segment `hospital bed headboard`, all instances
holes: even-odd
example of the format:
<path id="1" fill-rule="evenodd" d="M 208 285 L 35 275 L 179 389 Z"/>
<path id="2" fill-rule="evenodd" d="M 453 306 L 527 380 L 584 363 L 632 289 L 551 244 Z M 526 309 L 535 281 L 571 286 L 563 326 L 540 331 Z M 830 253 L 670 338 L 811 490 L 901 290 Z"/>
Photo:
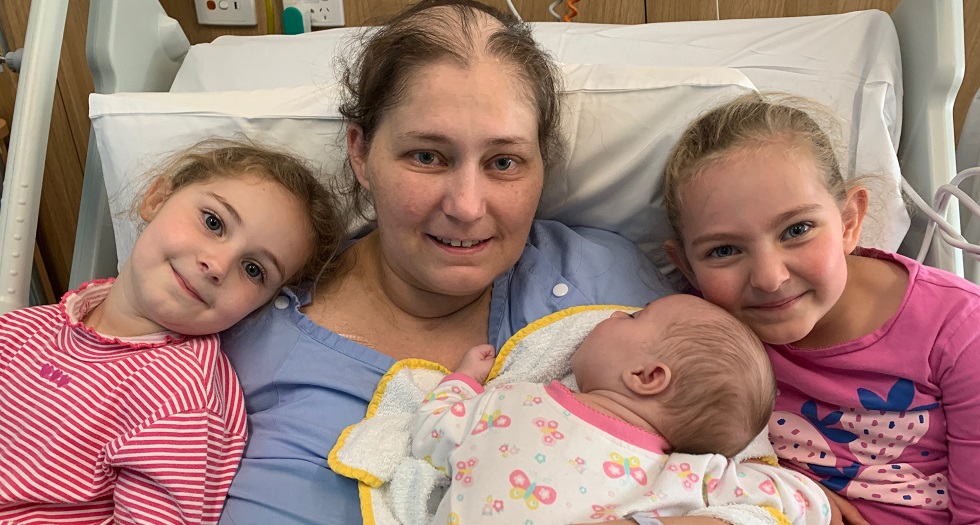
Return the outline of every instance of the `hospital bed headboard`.
<path id="1" fill-rule="evenodd" d="M 900 40 L 904 85 L 902 134 L 898 154 L 902 174 L 916 192 L 930 203 L 937 188 L 952 179 L 956 172 L 952 111 L 955 98 L 962 81 L 965 64 L 962 2 L 958 0 L 903 0 L 891 15 Z M 936 242 L 931 245 L 926 264 L 964 275 L 963 254 L 942 243 Z M 922 243 L 927 221 L 923 214 L 914 214 L 910 230 L 902 246 L 902 252 L 915 254 Z M 947 219 L 950 224 L 960 225 L 957 206 L 951 206 Z"/>
<path id="2" fill-rule="evenodd" d="M 90 0 L 90 7 L 86 53 L 96 93 L 139 92 L 165 92 L 169 89 L 190 46 L 189 42 L 176 20 L 167 15 L 157 0 Z M 70 290 L 93 277 L 115 275 L 117 265 L 115 244 L 106 188 L 103 179 L 101 161 L 94 136 L 90 133 L 81 200 L 70 278 Z"/>
<path id="3" fill-rule="evenodd" d="M 951 108 L 962 77 L 964 60 L 962 0 L 903 0 L 891 17 L 901 46 L 902 78 L 894 96 L 901 97 L 903 115 L 895 115 L 901 128 L 898 162 L 909 183 L 927 200 L 931 200 L 936 187 L 955 175 Z M 123 91 L 168 91 L 189 45 L 174 20 L 169 19 L 155 0 L 91 0 L 88 53 L 97 93 L 113 93 Z M 91 139 L 70 283 L 73 287 L 90 278 L 115 275 L 116 270 L 116 252 L 96 141 Z M 961 256 L 935 242 L 926 263 L 962 274 Z M 914 254 L 924 230 L 923 218 L 915 217 L 902 252 Z"/>

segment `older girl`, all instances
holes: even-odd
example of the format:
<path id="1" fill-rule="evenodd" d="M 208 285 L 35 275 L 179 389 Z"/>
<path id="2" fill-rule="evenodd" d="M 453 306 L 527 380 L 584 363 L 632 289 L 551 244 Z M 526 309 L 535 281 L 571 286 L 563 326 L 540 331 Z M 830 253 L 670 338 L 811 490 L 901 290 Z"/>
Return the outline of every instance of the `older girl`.
<path id="1" fill-rule="evenodd" d="M 677 241 L 666 245 L 675 263 L 703 296 L 743 320 L 766 344 L 778 382 L 776 410 L 769 424 L 770 437 L 783 464 L 818 480 L 827 488 L 847 497 L 870 523 L 908 524 L 977 523 L 980 511 L 980 391 L 975 380 L 980 366 L 980 286 L 893 253 L 857 247 L 868 204 L 867 190 L 845 179 L 829 129 L 817 123 L 825 112 L 812 103 L 784 97 L 751 94 L 733 101 L 706 114 L 689 127 L 675 148 L 666 168 L 664 197 Z"/>

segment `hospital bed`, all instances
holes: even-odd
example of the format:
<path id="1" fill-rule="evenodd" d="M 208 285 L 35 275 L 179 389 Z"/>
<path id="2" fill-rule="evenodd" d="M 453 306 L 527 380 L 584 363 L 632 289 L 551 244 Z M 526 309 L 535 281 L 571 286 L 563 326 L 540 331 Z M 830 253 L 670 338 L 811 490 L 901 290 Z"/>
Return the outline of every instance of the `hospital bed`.
<path id="1" fill-rule="evenodd" d="M 751 89 L 787 91 L 809 96 L 832 107 L 843 117 L 849 174 L 871 173 L 878 208 L 862 243 L 917 256 L 930 227 L 926 213 L 907 213 L 900 189 L 912 189 L 927 202 L 956 175 L 951 109 L 964 68 L 962 4 L 960 0 L 903 0 L 890 16 L 877 10 L 816 17 L 664 23 L 629 26 L 552 23 L 534 24 L 535 37 L 565 65 L 571 151 L 558 184 L 546 188 L 538 216 L 615 230 L 638 242 L 668 271 L 669 266 L 657 249 L 667 234 L 663 212 L 653 194 L 667 151 L 686 121 L 722 100 Z M 114 275 L 132 244 L 136 230 L 124 215 L 142 170 L 169 152 L 211 134 L 244 134 L 285 144 L 331 173 L 339 172 L 342 155 L 342 122 L 337 111 L 335 56 L 348 53 L 356 29 L 347 28 L 294 36 L 220 37 L 211 43 L 193 46 L 155 0 L 91 0 L 87 53 L 97 95 L 90 100 L 91 134 L 70 283 L 72 287 L 90 278 Z M 0 312 L 26 305 L 31 250 L 41 183 L 31 174 L 40 174 L 48 123 L 37 116 L 49 116 L 55 71 L 47 61 L 57 62 L 67 0 L 33 0 L 28 30 L 25 60 L 14 118 L 11 154 L 0 212 Z M 922 256 L 926 263 L 980 282 L 980 270 L 946 242 L 934 241 Z M 949 239 L 962 229 L 958 206 L 945 211 Z"/>

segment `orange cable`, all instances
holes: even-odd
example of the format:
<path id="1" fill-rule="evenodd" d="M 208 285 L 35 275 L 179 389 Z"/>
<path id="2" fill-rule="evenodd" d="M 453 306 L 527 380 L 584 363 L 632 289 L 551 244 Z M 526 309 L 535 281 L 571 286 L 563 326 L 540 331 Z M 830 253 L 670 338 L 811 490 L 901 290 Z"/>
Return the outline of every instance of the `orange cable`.
<path id="1" fill-rule="evenodd" d="M 573 18 L 577 15 L 579 11 L 574 5 L 581 0 L 566 0 L 566 8 L 570 11 L 563 16 L 562 21 L 567 22 L 571 22 Z"/>

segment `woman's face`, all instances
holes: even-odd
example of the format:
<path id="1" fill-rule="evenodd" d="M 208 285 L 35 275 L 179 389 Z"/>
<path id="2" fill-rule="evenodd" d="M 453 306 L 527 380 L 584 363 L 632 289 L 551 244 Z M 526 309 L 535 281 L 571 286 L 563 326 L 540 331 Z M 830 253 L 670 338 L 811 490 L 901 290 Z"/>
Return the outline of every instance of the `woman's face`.
<path id="1" fill-rule="evenodd" d="M 463 69 L 450 62 L 428 66 L 416 72 L 401 103 L 386 113 L 367 146 L 360 129 L 353 126 L 348 135 L 352 166 L 360 184 L 370 192 L 375 206 L 384 265 L 397 279 L 414 288 L 442 295 L 461 296 L 482 293 L 496 278 L 516 263 L 525 245 L 542 189 L 543 171 L 536 114 L 521 85 L 507 65 L 488 59 Z"/>

